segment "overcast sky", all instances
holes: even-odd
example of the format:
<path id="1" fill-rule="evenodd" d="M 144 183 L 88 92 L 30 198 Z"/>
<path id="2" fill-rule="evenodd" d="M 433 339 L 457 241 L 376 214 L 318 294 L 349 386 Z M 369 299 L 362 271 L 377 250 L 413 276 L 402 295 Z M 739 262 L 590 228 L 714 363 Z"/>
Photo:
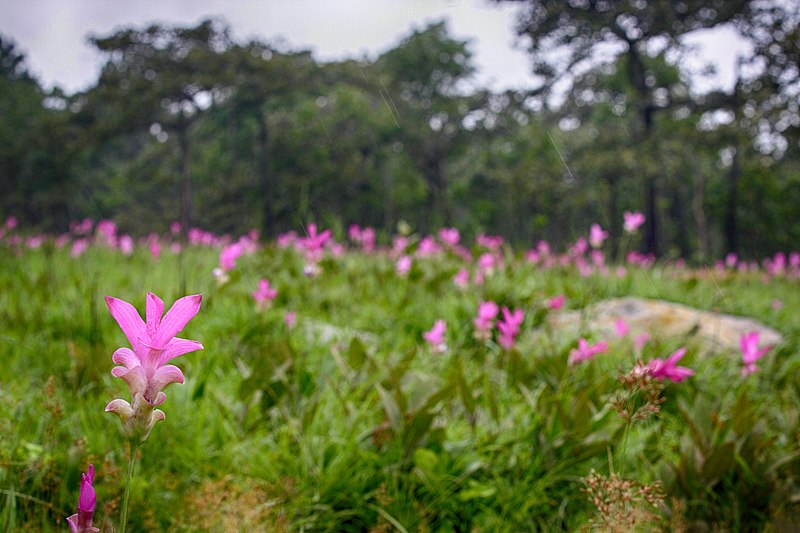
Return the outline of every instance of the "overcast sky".
<path id="1" fill-rule="evenodd" d="M 255 37 L 268 40 L 281 37 L 293 48 L 311 48 L 317 59 L 326 60 L 367 56 L 372 57 L 389 48 L 415 28 L 422 28 L 428 22 L 447 18 L 452 36 L 470 40 L 470 47 L 479 70 L 475 83 L 498 90 L 532 86 L 527 53 L 515 46 L 514 21 L 518 7 L 510 4 L 494 5 L 485 0 L 34 0 L 0 0 L 0 33 L 13 39 L 26 56 L 28 67 L 46 88 L 58 85 L 69 93 L 86 88 L 96 81 L 102 59 L 87 42 L 88 34 L 106 35 L 119 28 L 157 22 L 173 25 L 193 25 L 210 16 L 221 16 L 229 23 L 236 39 Z M 700 57 L 715 64 L 719 74 L 701 87 L 714 86 L 729 87 L 732 83 L 732 68 L 736 52 L 744 49 L 731 30 L 717 30 L 692 37 L 692 41 L 702 46 Z"/>

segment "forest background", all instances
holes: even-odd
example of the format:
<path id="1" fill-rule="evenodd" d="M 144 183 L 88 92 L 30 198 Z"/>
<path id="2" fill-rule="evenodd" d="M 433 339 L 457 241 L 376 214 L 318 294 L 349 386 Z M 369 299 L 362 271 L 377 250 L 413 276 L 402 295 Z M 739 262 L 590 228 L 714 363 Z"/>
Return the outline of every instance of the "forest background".
<path id="1" fill-rule="evenodd" d="M 769 1 L 521 0 L 516 32 L 527 45 L 539 85 L 523 91 L 482 89 L 473 82 L 475 67 L 469 42 L 453 37 L 444 21 L 417 28 L 377 57 L 324 62 L 282 41 L 234 39 L 224 19 L 210 19 L 191 27 L 131 27 L 90 39 L 107 61 L 94 85 L 73 94 L 43 87 L 27 68 L 24 56 L 10 37 L 0 36 L 0 211 L 35 231 L 64 232 L 72 220 L 110 218 L 124 231 L 137 235 L 163 231 L 172 222 L 237 234 L 256 227 L 266 237 L 313 222 L 343 233 L 349 223 L 373 226 L 386 236 L 404 222 L 422 232 L 453 225 L 467 234 L 496 233 L 525 246 L 542 239 L 566 245 L 597 221 L 610 231 L 612 247 L 619 243 L 623 210 L 641 210 L 647 217 L 640 246 L 643 252 L 706 261 L 731 252 L 753 258 L 796 247 L 800 239 L 800 5 L 796 2 Z M 694 52 L 682 37 L 694 30 L 731 26 L 751 46 L 738 59 L 732 89 L 696 94 L 684 60 Z"/>

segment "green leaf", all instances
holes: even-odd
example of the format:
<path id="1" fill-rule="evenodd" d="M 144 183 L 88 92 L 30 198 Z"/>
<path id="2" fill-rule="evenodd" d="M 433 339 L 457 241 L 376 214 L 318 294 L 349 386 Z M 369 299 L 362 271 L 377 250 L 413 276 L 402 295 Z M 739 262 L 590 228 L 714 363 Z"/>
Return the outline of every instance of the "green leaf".
<path id="1" fill-rule="evenodd" d="M 704 461 L 701 471 L 701 477 L 710 485 L 714 485 L 730 470 L 734 463 L 735 442 L 726 442 L 719 446 L 714 448 L 711 453 Z"/>

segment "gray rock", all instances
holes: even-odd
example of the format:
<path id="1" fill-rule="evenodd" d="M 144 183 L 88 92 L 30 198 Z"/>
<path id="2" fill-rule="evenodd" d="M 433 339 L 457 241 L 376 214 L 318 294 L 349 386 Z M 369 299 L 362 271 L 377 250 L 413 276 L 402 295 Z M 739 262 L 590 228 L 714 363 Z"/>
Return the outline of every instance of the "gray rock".
<path id="1" fill-rule="evenodd" d="M 761 346 L 778 344 L 781 339 L 781 333 L 750 318 L 710 312 L 675 303 L 630 297 L 600 301 L 580 311 L 568 311 L 554 314 L 551 318 L 551 324 L 556 330 L 570 332 L 577 336 L 587 330 L 596 333 L 600 338 L 611 339 L 615 333 L 615 321 L 623 319 L 629 327 L 631 336 L 646 332 L 655 337 L 663 337 L 698 336 L 705 340 L 710 351 L 738 351 L 740 335 L 755 331 L 759 332 Z"/>

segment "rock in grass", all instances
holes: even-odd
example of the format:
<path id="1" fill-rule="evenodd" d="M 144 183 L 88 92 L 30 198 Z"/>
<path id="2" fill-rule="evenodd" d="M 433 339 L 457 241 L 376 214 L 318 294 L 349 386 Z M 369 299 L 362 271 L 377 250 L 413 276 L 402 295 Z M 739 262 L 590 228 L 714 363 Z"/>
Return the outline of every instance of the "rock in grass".
<path id="1" fill-rule="evenodd" d="M 577 336 L 584 331 L 592 331 L 602 338 L 612 338 L 615 332 L 615 323 L 619 320 L 624 320 L 630 330 L 631 336 L 645 332 L 657 337 L 700 337 L 711 351 L 738 351 L 740 335 L 755 331 L 760 334 L 760 345 L 776 345 L 781 339 L 781 333 L 750 318 L 711 312 L 676 303 L 632 297 L 626 297 L 601 301 L 591 305 L 581 311 L 568 311 L 554 314 L 551 320 L 554 328 L 560 331 L 568 331 Z"/>

